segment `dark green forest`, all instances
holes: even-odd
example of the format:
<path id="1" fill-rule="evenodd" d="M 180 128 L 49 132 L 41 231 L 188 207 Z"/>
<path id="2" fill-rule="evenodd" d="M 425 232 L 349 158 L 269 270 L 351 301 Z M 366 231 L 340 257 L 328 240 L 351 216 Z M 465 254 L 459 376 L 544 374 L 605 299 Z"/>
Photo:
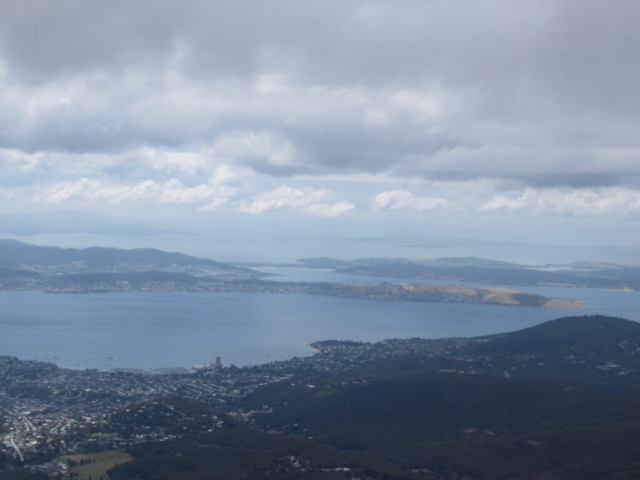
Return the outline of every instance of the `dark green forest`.
<path id="1" fill-rule="evenodd" d="M 201 434 L 191 434 L 164 444 L 141 444 L 128 450 L 136 459 L 109 472 L 113 480 L 148 479 L 340 478 L 393 479 L 400 478 L 497 480 L 501 479 L 536 480 L 640 479 L 640 395 L 637 378 L 640 367 L 640 324 L 620 319 L 594 316 L 565 318 L 518 332 L 482 338 L 451 358 L 409 356 L 384 365 L 374 363 L 340 374 L 305 373 L 299 382 L 286 381 L 260 388 L 231 407 L 247 413 L 243 421 L 218 411 L 226 427 Z M 615 359 L 627 370 L 596 368 L 606 361 L 610 367 Z"/>

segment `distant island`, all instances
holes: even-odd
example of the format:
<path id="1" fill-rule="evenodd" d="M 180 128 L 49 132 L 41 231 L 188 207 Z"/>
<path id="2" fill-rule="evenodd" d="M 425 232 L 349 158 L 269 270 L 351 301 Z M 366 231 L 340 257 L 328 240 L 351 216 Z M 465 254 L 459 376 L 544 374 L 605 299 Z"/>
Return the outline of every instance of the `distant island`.
<path id="1" fill-rule="evenodd" d="M 557 299 L 506 288 L 479 288 L 460 285 L 432 285 L 425 283 L 390 283 L 368 284 L 289 282 L 274 282 L 263 279 L 269 275 L 243 266 L 152 249 L 125 250 L 106 248 L 66 249 L 31 245 L 11 240 L 0 241 L 0 291 L 41 291 L 49 293 L 153 292 L 228 292 L 296 294 L 307 294 L 382 301 L 407 301 L 486 304 L 571 309 L 585 308 L 582 303 L 574 300 Z"/>
<path id="2" fill-rule="evenodd" d="M 298 267 L 330 269 L 338 273 L 379 277 L 402 278 L 429 280 L 441 280 L 480 283 L 498 285 L 542 286 L 596 288 L 623 291 L 640 291 L 640 267 L 598 262 L 577 262 L 566 264 L 551 264 L 535 266 L 520 265 L 515 263 L 483 259 L 477 257 L 445 258 L 421 260 L 371 258 L 351 260 L 346 260 L 318 257 L 297 260 Z"/>

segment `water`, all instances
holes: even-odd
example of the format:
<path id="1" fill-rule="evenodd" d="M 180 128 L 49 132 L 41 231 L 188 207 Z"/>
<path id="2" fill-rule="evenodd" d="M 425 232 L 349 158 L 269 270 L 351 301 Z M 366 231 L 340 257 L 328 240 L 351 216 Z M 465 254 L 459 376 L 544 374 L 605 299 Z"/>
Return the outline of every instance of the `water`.
<path id="1" fill-rule="evenodd" d="M 155 248 L 209 258 L 220 261 L 267 262 L 290 263 L 302 258 L 325 256 L 335 258 L 349 259 L 382 257 L 387 258 L 432 259 L 442 257 L 456 257 L 475 256 L 524 264 L 540 265 L 548 263 L 565 263 L 584 260 L 640 265 L 640 246 L 576 246 L 538 245 L 526 243 L 491 242 L 468 239 L 408 238 L 349 238 L 348 231 L 320 228 L 315 223 L 302 225 L 298 222 L 286 233 L 281 227 L 275 230 L 270 221 L 260 227 L 260 217 L 252 216 L 246 229 L 223 228 L 224 222 L 215 224 L 215 231 L 209 231 L 206 223 L 199 226 L 204 230 L 196 234 L 169 234 L 141 236 L 114 233 L 109 235 L 81 233 L 74 228 L 72 233 L 56 233 L 29 235 L 1 235 L 7 238 L 14 238 L 29 243 L 81 248 L 100 246 L 120 248 Z M 500 231 L 491 236 L 503 237 L 506 232 Z M 75 223 L 82 226 L 87 223 L 83 220 Z M 342 239 L 335 238 L 335 235 L 345 235 Z M 201 225 L 202 217 L 194 221 Z M 533 239 L 517 237 L 521 240 L 529 241 Z"/>
<path id="2" fill-rule="evenodd" d="M 370 276 L 346 273 L 337 273 L 330 269 L 325 269 L 301 267 L 291 268 L 293 267 L 252 267 L 252 269 L 273 275 L 264 279 L 281 282 L 319 282 L 342 283 L 373 283 L 392 282 L 421 283 L 426 281 L 422 279 L 394 277 L 376 276 Z M 435 284 L 451 284 L 456 282 L 441 280 L 428 280 L 428 283 Z"/>
<path id="3" fill-rule="evenodd" d="M 273 267 L 262 267 L 257 270 L 274 275 L 268 280 L 286 282 L 315 282 L 360 283 L 401 282 L 413 283 L 446 284 L 461 284 L 479 288 L 502 287 L 524 291 L 543 296 L 555 298 L 562 298 L 582 301 L 588 309 L 587 314 L 595 313 L 620 317 L 640 321 L 640 292 L 616 292 L 608 290 L 584 288 L 549 287 L 509 285 L 490 285 L 481 283 L 439 280 L 424 280 L 412 278 L 386 277 L 379 277 L 338 273 L 328 269 Z"/>
<path id="4" fill-rule="evenodd" d="M 313 353 L 306 345 L 318 340 L 343 339 L 378 341 L 388 338 L 475 336 L 517 330 L 577 312 L 525 307 L 405 302 L 382 302 L 307 295 L 171 293 L 46 294 L 37 292 L 0 292 L 0 354 L 47 361 L 71 368 L 147 368 L 190 367 L 198 363 L 211 362 L 218 354 L 226 364 L 247 365 L 309 355 Z M 579 299 L 587 302 L 591 309 L 585 313 L 602 313 L 640 321 L 640 294 L 588 289 L 569 289 L 545 287 L 522 287 L 522 289 L 549 296 Z M 384 279 L 357 276 L 347 277 L 329 271 L 290 269 L 279 269 L 280 279 L 314 281 L 380 281 Z"/>

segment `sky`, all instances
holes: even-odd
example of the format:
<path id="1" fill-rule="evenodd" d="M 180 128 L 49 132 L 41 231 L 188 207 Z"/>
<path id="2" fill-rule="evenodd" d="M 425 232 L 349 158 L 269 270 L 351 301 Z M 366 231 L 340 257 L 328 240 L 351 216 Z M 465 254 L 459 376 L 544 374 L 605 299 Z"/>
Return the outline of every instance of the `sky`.
<path id="1" fill-rule="evenodd" d="M 640 234 L 640 124 L 639 1 L 502 0 L 284 1 L 239 0 L 232 2 L 152 0 L 123 1 L 5 0 L 0 3 L 0 235 L 66 245 L 158 246 L 211 256 L 292 259 L 297 255 L 357 256 L 398 254 L 388 246 L 413 244 L 410 256 L 423 257 L 435 252 L 414 247 L 439 239 L 539 245 L 633 248 Z"/>

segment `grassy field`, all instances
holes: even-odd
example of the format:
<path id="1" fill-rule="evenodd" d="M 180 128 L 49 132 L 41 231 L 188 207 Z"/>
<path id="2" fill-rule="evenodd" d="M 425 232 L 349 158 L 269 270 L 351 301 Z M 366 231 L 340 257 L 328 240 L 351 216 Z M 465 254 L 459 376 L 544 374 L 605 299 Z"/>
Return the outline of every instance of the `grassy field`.
<path id="1" fill-rule="evenodd" d="M 77 454 L 60 457 L 61 461 L 66 462 L 70 460 L 79 464 L 82 461 L 88 461 L 87 465 L 80 465 L 70 468 L 70 471 L 78 474 L 78 480 L 89 480 L 90 477 L 93 480 L 108 480 L 108 476 L 105 472 L 119 463 L 124 463 L 131 460 L 131 456 L 123 452 L 117 451 L 107 451 L 88 454 Z"/>

